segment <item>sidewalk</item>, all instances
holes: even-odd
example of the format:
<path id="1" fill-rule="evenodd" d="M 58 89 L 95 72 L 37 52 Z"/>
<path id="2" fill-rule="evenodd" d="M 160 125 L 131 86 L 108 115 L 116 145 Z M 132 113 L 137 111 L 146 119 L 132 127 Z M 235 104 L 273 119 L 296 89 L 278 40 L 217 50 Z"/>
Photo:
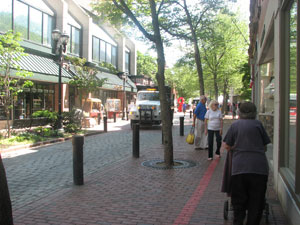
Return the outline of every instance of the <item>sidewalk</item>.
<path id="1" fill-rule="evenodd" d="M 179 224 L 202 225 L 209 224 L 213 225 L 232 224 L 232 212 L 229 212 L 229 221 L 224 221 L 223 216 L 223 205 L 227 198 L 225 194 L 220 191 L 225 156 L 222 152 L 222 158 L 207 162 L 207 150 L 195 151 L 194 147 L 185 143 L 185 137 L 179 136 L 178 113 L 173 126 L 174 159 L 196 162 L 196 166 L 187 168 L 173 169 L 161 169 L 146 167 L 141 164 L 146 161 L 156 159 L 163 159 L 163 145 L 150 146 L 144 149 L 140 149 L 140 158 L 136 159 L 131 157 L 124 158 L 116 163 L 109 164 L 105 170 L 95 172 L 84 178 L 85 183 L 82 187 L 73 185 L 61 187 L 59 191 L 48 195 L 13 212 L 15 224 L 41 225 L 46 224 L 83 224 L 87 225 L 97 224 L 110 225 L 117 224 L 156 225 Z M 281 207 L 272 188 L 272 175 L 270 174 L 267 197 L 270 207 L 269 224 L 284 225 L 288 224 L 284 217 Z M 120 121 L 111 127 L 112 130 L 117 130 L 128 125 L 128 121 Z M 187 134 L 191 123 L 189 115 L 185 115 L 185 134 Z M 226 120 L 227 128 L 232 120 Z"/>

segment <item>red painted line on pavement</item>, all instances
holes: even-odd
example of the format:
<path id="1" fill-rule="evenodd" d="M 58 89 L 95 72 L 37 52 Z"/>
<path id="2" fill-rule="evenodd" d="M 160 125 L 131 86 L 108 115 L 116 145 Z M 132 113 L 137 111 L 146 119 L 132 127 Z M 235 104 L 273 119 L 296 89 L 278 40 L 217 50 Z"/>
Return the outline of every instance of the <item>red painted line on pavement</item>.
<path id="1" fill-rule="evenodd" d="M 215 159 L 217 160 L 213 160 L 207 169 L 202 177 L 198 186 L 189 200 L 185 205 L 173 224 L 174 225 L 179 225 L 188 224 L 189 222 L 191 217 L 196 209 L 197 205 L 204 193 L 211 179 L 213 173 L 220 159 Z"/>

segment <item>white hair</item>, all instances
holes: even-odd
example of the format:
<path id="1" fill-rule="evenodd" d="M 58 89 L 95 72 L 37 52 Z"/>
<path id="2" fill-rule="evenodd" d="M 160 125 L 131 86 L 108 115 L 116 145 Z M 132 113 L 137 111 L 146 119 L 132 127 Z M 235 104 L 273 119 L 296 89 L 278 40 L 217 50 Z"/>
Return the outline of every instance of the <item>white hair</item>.
<path id="1" fill-rule="evenodd" d="M 206 101 L 206 96 L 205 95 L 201 95 L 200 97 L 200 101 L 204 100 L 205 99 Z"/>

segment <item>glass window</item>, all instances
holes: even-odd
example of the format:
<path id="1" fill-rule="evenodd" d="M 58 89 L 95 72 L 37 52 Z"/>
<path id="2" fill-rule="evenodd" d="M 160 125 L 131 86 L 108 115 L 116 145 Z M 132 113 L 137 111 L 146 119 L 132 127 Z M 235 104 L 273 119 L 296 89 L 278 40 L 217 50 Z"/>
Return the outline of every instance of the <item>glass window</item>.
<path id="1" fill-rule="evenodd" d="M 14 29 L 16 32 L 20 32 L 22 37 L 26 39 L 28 38 L 28 6 L 18 1 L 15 1 L 14 12 Z"/>
<path id="2" fill-rule="evenodd" d="M 297 73 L 296 68 L 297 60 L 296 62 L 297 48 L 296 42 L 297 38 L 297 4 L 298 3 L 294 2 L 290 11 L 289 37 L 289 95 L 289 105 L 288 109 L 289 121 L 289 148 L 288 167 L 294 175 L 295 174 L 296 152 L 296 111 L 297 107 L 296 103 L 297 87 L 296 88 L 297 80 Z"/>
<path id="3" fill-rule="evenodd" d="M 100 40 L 98 38 L 94 37 L 93 38 L 93 48 L 92 46 L 93 50 L 93 60 L 95 61 L 99 61 L 100 59 Z"/>
<path id="4" fill-rule="evenodd" d="M 10 0 L 6 1 L 2 1 L 1 3 L 0 12 L 0 31 L 4 31 L 5 32 L 12 29 L 12 1 Z"/>
<path id="5" fill-rule="evenodd" d="M 262 113 L 273 113 L 274 111 L 274 85 L 274 62 L 272 61 L 268 63 L 260 65 L 261 85 L 262 89 L 261 90 L 260 111 Z"/>
<path id="6" fill-rule="evenodd" d="M 71 25 L 68 25 L 69 29 L 70 43 L 69 41 L 68 48 L 67 46 L 69 52 L 71 53 L 79 56 L 80 54 L 80 30 Z"/>
<path id="7" fill-rule="evenodd" d="M 106 43 L 105 42 L 101 40 L 100 43 L 100 61 L 104 61 L 105 63 L 106 59 Z"/>
<path id="8" fill-rule="evenodd" d="M 125 52 L 125 72 L 131 73 L 130 72 L 130 53 L 129 52 Z"/>
<path id="9" fill-rule="evenodd" d="M 115 65 L 113 66 L 117 67 L 117 48 L 114 46 L 112 46 L 112 52 L 111 59 L 112 57 L 111 61 L 112 65 Z"/>
<path id="10" fill-rule="evenodd" d="M 111 50 L 112 52 L 111 48 L 111 44 L 108 44 L 107 42 L 106 47 L 106 61 L 107 63 L 111 63 Z"/>
<path id="11" fill-rule="evenodd" d="M 53 28 L 53 18 L 50 16 L 46 14 L 43 14 L 43 44 L 46 45 L 51 46 L 51 35 Z"/>
<path id="12" fill-rule="evenodd" d="M 29 35 L 29 39 L 35 42 L 41 43 L 42 41 L 42 12 L 30 7 L 30 12 L 29 14 L 30 18 Z"/>

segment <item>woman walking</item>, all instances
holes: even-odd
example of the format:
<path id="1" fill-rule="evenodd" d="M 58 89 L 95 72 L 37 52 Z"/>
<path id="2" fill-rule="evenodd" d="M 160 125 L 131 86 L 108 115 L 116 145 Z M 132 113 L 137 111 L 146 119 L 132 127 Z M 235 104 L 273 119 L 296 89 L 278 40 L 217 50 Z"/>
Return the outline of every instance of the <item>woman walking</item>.
<path id="1" fill-rule="evenodd" d="M 231 200 L 234 212 L 234 225 L 243 225 L 246 215 L 246 211 L 248 211 L 247 218 L 247 225 L 256 225 L 260 224 L 265 202 L 265 195 L 267 187 L 268 173 L 268 162 L 265 153 L 266 149 L 266 145 L 270 143 L 270 140 L 261 122 L 255 119 L 256 117 L 256 106 L 251 102 L 245 102 L 240 105 L 239 112 L 239 120 L 232 123 L 223 141 L 225 142 L 224 146 L 228 151 L 232 151 L 231 190 Z"/>
<path id="2" fill-rule="evenodd" d="M 208 135 L 208 160 L 212 160 L 213 158 L 213 149 L 214 133 L 216 136 L 217 148 L 215 153 L 217 157 L 220 157 L 220 151 L 222 139 L 223 119 L 222 113 L 219 109 L 219 104 L 216 100 L 212 100 L 210 103 L 209 108 L 205 115 L 205 134 Z"/>

